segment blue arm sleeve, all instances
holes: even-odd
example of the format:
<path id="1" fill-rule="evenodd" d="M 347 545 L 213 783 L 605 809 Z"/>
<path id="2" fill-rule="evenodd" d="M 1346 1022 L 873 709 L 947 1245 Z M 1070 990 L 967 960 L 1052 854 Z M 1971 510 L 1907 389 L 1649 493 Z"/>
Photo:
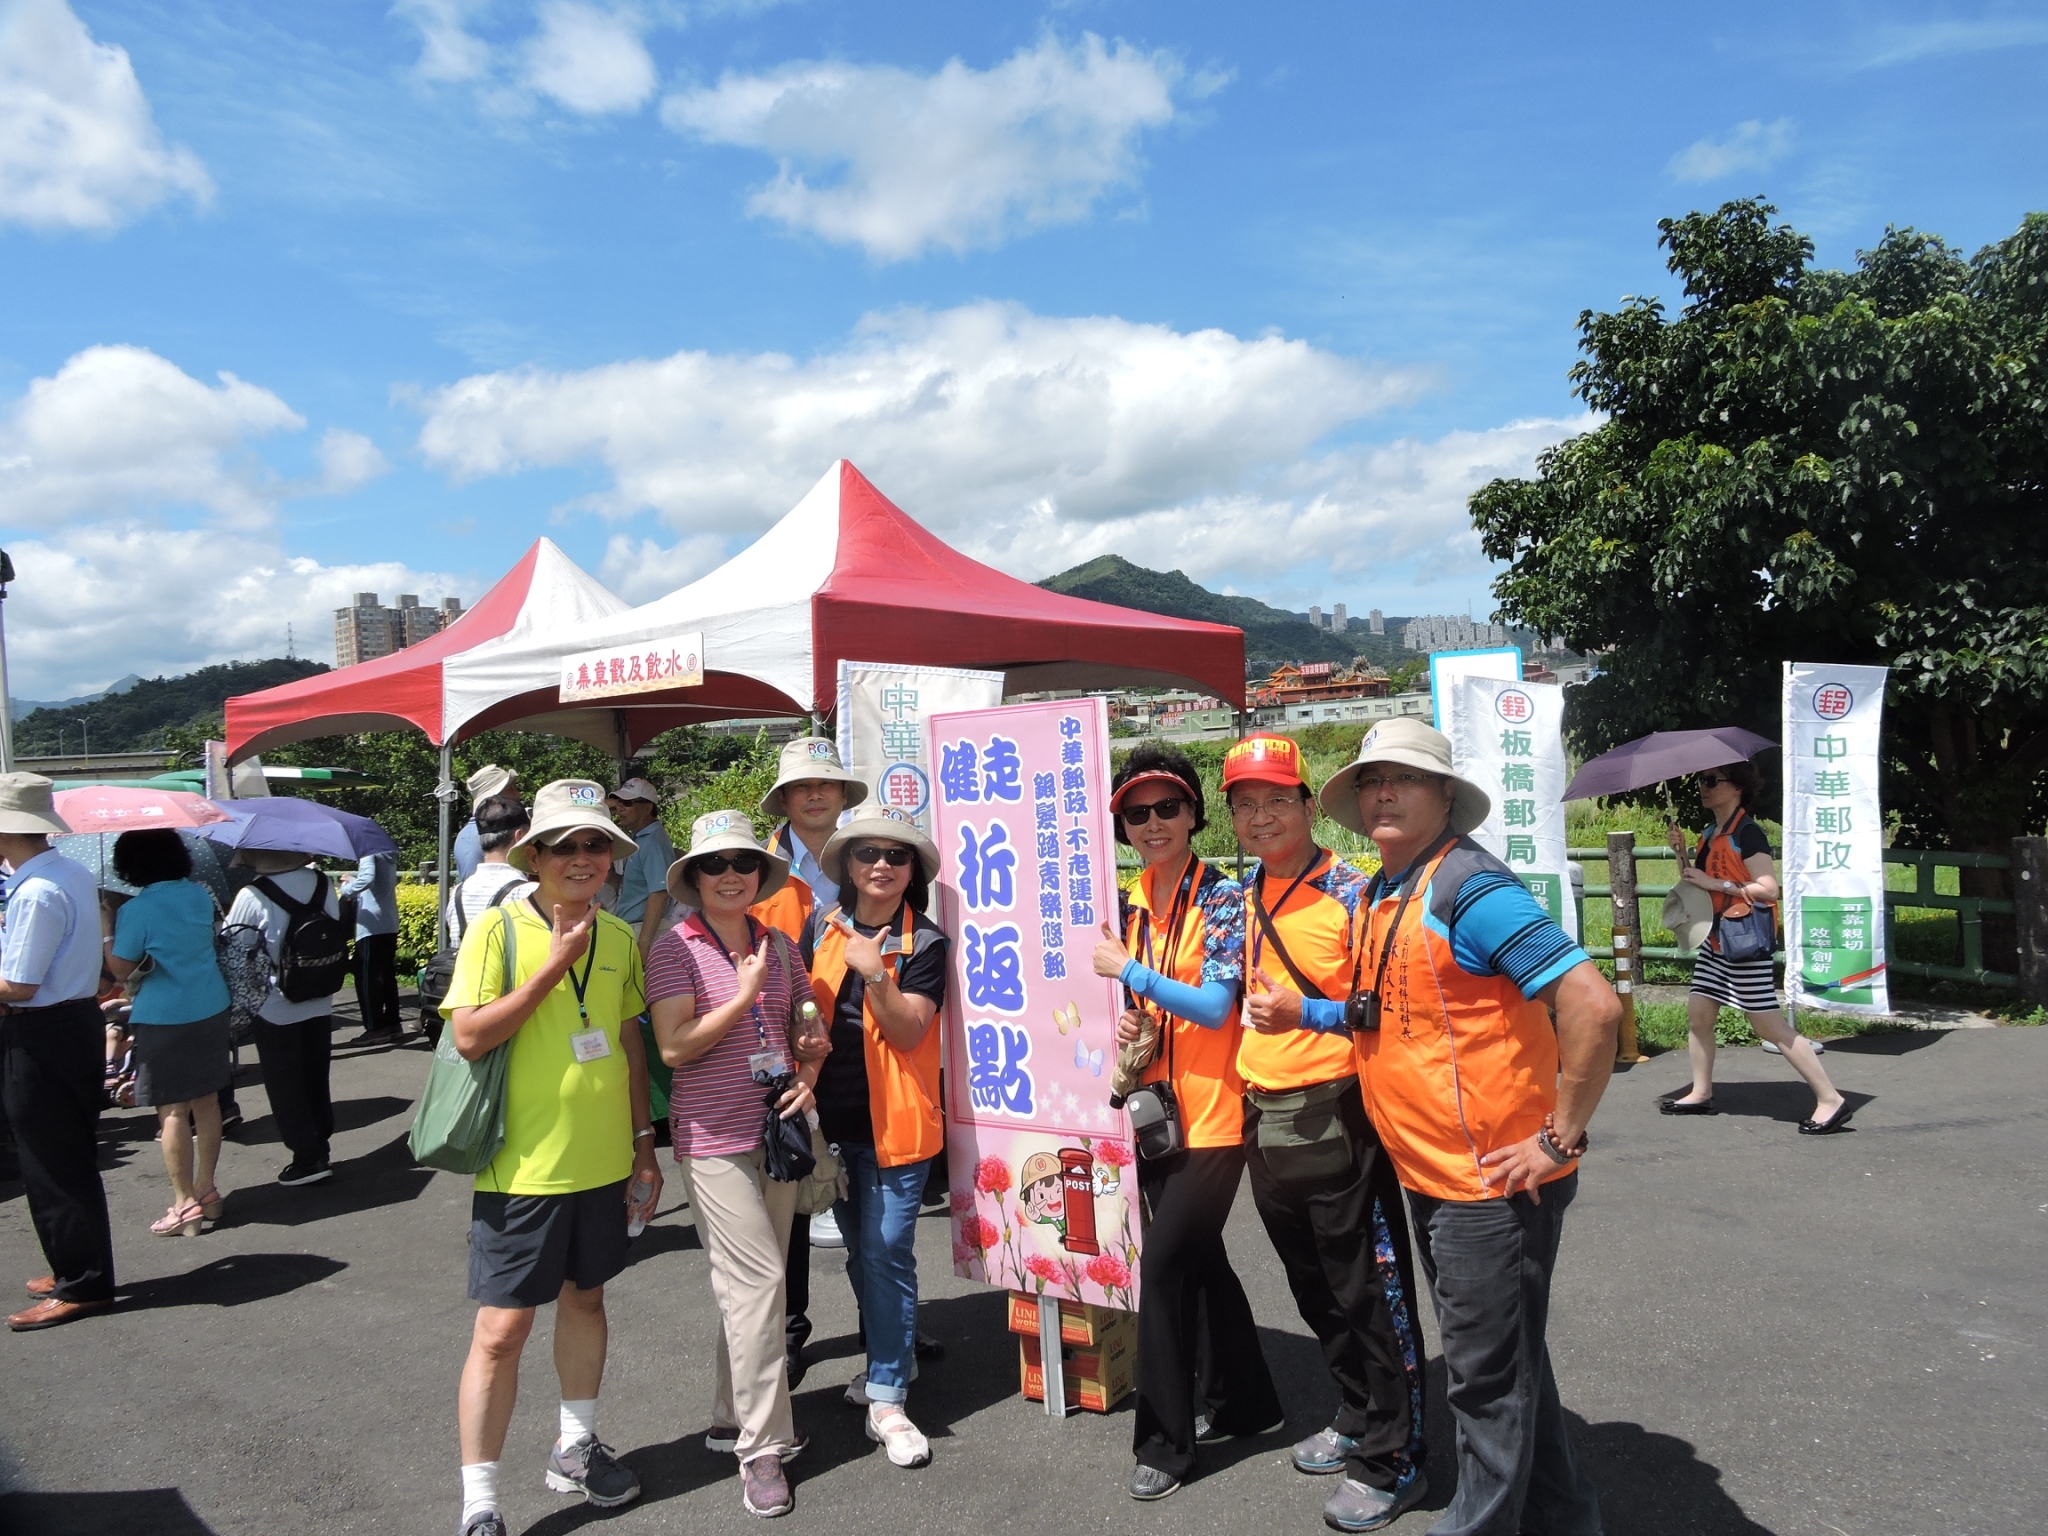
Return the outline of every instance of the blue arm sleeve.
<path id="1" fill-rule="evenodd" d="M 1136 995 L 1157 1004 L 1169 1012 L 1209 1029 L 1219 1029 L 1234 1013 L 1237 990 L 1235 984 L 1219 980 L 1206 982 L 1198 988 L 1167 978 L 1131 959 L 1123 969 L 1120 980 Z"/>
<path id="2" fill-rule="evenodd" d="M 1304 997 L 1301 1005 L 1302 1027 L 1321 1033 L 1346 1032 L 1344 1026 L 1345 1001 L 1340 999 L 1312 999 Z"/>

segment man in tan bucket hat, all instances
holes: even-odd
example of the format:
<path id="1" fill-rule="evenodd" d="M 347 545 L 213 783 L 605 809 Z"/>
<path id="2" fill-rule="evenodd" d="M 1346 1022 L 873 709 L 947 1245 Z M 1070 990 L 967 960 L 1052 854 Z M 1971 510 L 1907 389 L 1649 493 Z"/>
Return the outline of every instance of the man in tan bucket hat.
<path id="1" fill-rule="evenodd" d="M 51 781 L 38 774 L 0 774 L 0 858 L 9 873 L 6 924 L 0 939 L 0 1092 L 16 1139 L 26 1200 L 51 1272 L 27 1283 L 35 1304 L 8 1317 L 9 1329 L 20 1332 L 52 1327 L 111 1306 L 114 1288 L 113 1254 L 106 1198 L 98 1171 L 96 1129 L 103 1096 L 103 1032 L 97 997 L 102 967 L 102 934 L 97 892 L 91 871 L 52 850 L 48 838 L 71 831 L 53 809 Z"/>

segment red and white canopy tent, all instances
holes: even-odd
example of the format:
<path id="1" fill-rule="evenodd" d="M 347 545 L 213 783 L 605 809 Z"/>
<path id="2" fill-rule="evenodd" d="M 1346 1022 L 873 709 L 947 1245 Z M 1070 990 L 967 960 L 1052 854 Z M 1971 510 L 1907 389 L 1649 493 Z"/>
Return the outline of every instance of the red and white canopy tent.
<path id="1" fill-rule="evenodd" d="M 592 716 L 608 713 L 621 757 L 673 726 L 731 718 L 834 713 L 839 662 L 853 660 L 1001 670 L 1006 693 L 1118 685 L 1193 686 L 1232 700 L 1244 694 L 1243 635 L 1237 628 L 1167 617 L 1056 594 L 995 570 L 955 551 L 895 506 L 850 463 L 838 460 L 796 507 L 751 545 L 712 573 L 660 599 L 567 630 L 554 628 L 524 644 L 473 652 L 452 660 L 447 672 L 448 717 L 467 721 L 461 732 L 510 725 L 595 740 Z M 702 632 L 704 682 L 610 699 L 607 711 L 559 704 L 562 659 L 574 653 L 649 643 L 687 632 Z"/>

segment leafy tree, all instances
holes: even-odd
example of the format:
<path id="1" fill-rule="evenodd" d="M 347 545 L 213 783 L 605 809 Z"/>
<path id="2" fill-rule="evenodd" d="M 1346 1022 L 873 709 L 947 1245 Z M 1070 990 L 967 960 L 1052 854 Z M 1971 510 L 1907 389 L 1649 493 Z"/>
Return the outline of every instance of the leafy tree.
<path id="1" fill-rule="evenodd" d="M 1813 269 L 1811 243 L 1757 199 L 1659 223 L 1687 301 L 1675 319 L 1657 299 L 1629 299 L 1617 313 L 1584 312 L 1573 389 L 1606 420 L 1543 455 L 1534 479 L 1493 481 L 1470 501 L 1487 555 L 1510 565 L 1494 586 L 1503 619 L 1564 636 L 1575 651 L 1605 650 L 1604 675 L 1570 695 L 1566 730 L 1588 755 L 1653 730 L 1736 723 L 1776 736 L 1781 661 L 1889 664 L 1884 799 L 1902 817 L 1901 840 L 1997 852 L 2048 817 L 2048 418 L 2042 343 L 2048 336 L 2048 215 L 2029 215 L 2014 234 L 1966 260 L 1937 237 L 1894 228 L 1848 272 Z"/>

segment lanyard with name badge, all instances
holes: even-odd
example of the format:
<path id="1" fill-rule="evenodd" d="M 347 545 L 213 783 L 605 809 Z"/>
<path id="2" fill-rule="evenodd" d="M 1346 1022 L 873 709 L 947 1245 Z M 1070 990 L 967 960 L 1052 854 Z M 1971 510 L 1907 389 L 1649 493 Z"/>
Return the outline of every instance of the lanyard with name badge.
<path id="1" fill-rule="evenodd" d="M 611 1043 L 607 1031 L 601 1026 L 593 1027 L 587 1010 L 587 990 L 594 967 L 597 944 L 597 926 L 594 922 L 588 945 L 582 976 L 578 978 L 573 962 L 566 976 L 571 984 L 582 1029 L 571 1033 L 569 1041 L 575 1060 L 580 1064 L 589 1064 L 611 1056 Z M 539 909 L 530 896 L 527 902 L 539 916 Z"/>
<path id="2" fill-rule="evenodd" d="M 758 993 L 749 1011 L 756 1025 L 758 1050 L 747 1057 L 750 1075 L 758 1082 L 764 1083 L 782 1076 L 791 1069 L 785 1056 L 769 1047 L 765 1018 Z M 700 912 L 694 919 L 703 933 L 714 941 L 734 968 L 737 988 L 737 972 L 741 957 L 728 949 Z M 750 944 L 755 941 L 756 925 L 751 912 L 747 917 Z M 767 931 L 764 927 L 761 931 L 764 937 Z"/>

